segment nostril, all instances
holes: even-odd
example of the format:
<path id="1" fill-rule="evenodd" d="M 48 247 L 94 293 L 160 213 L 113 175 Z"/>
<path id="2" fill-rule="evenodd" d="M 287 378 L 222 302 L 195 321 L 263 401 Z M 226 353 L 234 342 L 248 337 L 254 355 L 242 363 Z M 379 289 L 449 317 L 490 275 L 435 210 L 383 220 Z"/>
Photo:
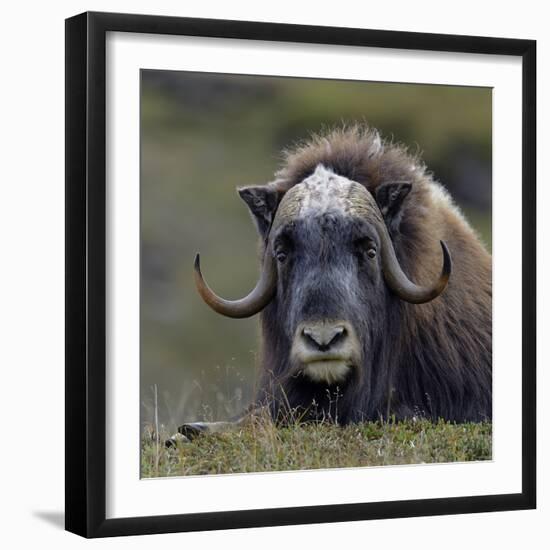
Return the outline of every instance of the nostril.
<path id="1" fill-rule="evenodd" d="M 347 330 L 343 327 L 336 327 L 334 333 L 334 334 L 331 339 L 326 346 L 331 347 L 335 344 L 345 339 L 347 335 Z"/>
<path id="2" fill-rule="evenodd" d="M 318 335 L 312 330 L 307 328 L 302 330 L 302 336 L 306 343 L 313 347 L 322 351 L 323 344 L 318 341 Z"/>
<path id="3" fill-rule="evenodd" d="M 336 344 L 343 340 L 347 337 L 347 331 L 345 327 L 341 326 L 328 326 L 315 327 L 307 327 L 302 330 L 302 338 L 308 346 L 323 352 L 327 351 Z"/>

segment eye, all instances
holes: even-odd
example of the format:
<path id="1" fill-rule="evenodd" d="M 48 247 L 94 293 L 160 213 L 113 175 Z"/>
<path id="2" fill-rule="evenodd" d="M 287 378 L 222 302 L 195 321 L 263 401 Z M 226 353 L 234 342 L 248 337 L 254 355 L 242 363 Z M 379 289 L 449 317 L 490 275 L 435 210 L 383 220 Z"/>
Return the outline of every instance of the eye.
<path id="1" fill-rule="evenodd" d="M 355 250 L 359 257 L 364 257 L 365 255 L 369 258 L 372 259 L 376 257 L 377 251 L 375 244 L 372 239 L 366 237 L 362 237 L 355 240 L 354 245 Z"/>
<path id="2" fill-rule="evenodd" d="M 288 223 L 276 236 L 273 246 L 273 251 L 275 257 L 279 263 L 283 263 L 288 260 L 289 256 L 293 253 L 294 249 L 294 242 L 291 233 L 293 227 L 293 223 Z"/>
<path id="3" fill-rule="evenodd" d="M 280 250 L 276 252 L 276 257 L 279 262 L 282 263 L 286 260 L 287 256 L 287 255 L 286 251 L 282 250 Z"/>

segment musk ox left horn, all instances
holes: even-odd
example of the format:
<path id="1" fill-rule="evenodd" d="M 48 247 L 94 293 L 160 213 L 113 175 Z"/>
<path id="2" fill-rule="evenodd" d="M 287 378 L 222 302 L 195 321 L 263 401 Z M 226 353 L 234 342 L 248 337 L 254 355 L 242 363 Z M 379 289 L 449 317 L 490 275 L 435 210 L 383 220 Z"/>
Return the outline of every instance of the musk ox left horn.
<path id="1" fill-rule="evenodd" d="M 266 248 L 262 265 L 262 271 L 259 279 L 254 289 L 245 297 L 241 299 L 232 301 L 226 300 L 215 294 L 206 283 L 202 275 L 200 265 L 200 255 L 196 254 L 194 265 L 194 275 L 196 287 L 200 295 L 206 304 L 210 306 L 213 310 L 222 315 L 233 318 L 245 318 L 250 317 L 260 312 L 272 299 L 275 293 L 277 284 L 277 272 L 273 257 L 268 248 Z"/>

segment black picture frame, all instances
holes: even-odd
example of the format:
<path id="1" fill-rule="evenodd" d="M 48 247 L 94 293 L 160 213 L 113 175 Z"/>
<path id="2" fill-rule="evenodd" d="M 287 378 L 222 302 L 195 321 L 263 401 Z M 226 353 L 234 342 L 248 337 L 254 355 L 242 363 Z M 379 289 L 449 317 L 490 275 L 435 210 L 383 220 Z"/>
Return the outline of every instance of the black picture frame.
<path id="1" fill-rule="evenodd" d="M 107 13 L 84 13 L 66 20 L 66 424 L 66 530 L 87 537 L 98 537 L 329 522 L 527 509 L 536 507 L 536 241 L 536 41 L 526 40 L 280 24 Z M 317 506 L 106 519 L 106 240 L 106 97 L 105 34 L 110 31 L 357 46 L 503 55 L 521 57 L 523 71 L 522 180 L 523 245 L 522 250 L 522 339 L 522 489 L 521 493 L 465 497 Z"/>

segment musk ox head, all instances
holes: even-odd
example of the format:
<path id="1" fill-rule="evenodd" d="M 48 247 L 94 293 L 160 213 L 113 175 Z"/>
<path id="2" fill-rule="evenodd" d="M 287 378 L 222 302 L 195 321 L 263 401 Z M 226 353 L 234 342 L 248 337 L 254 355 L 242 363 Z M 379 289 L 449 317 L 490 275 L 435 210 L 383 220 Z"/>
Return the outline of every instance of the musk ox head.
<path id="1" fill-rule="evenodd" d="M 195 259 L 195 277 L 197 289 L 205 302 L 218 313 L 235 318 L 249 317 L 267 308 L 265 313 L 276 317 L 279 362 L 284 376 L 298 378 L 310 385 L 346 385 L 367 376 L 366 367 L 373 360 L 388 312 L 388 300 L 400 299 L 410 303 L 419 304 L 433 300 L 445 290 L 451 271 L 451 258 L 446 246 L 442 241 L 443 265 L 441 276 L 429 287 L 420 287 L 410 281 L 400 267 L 385 220 L 389 210 L 398 209 L 411 187 L 407 182 L 392 182 L 380 187 L 378 200 L 362 185 L 337 174 L 320 164 L 314 172 L 282 194 L 270 185 L 240 189 L 239 193 L 251 210 L 264 243 L 261 276 L 256 286 L 248 296 L 238 301 L 227 301 L 218 296 L 208 287 L 201 274 L 199 255 Z"/>

